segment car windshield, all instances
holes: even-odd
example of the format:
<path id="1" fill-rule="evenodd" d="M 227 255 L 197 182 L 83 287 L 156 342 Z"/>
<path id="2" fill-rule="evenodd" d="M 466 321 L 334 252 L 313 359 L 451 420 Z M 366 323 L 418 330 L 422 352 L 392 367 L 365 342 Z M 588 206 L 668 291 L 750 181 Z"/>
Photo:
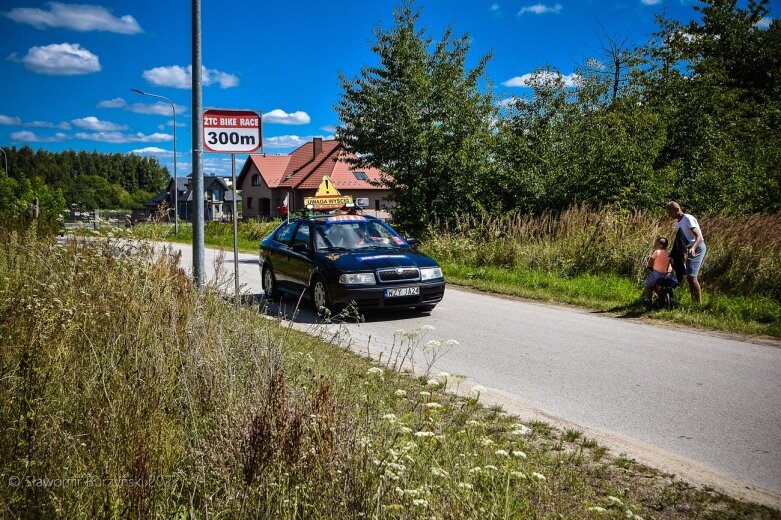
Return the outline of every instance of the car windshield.
<path id="1" fill-rule="evenodd" d="M 374 221 L 358 216 L 342 216 L 326 217 L 323 221 L 315 223 L 315 247 L 320 251 L 337 250 L 347 250 L 381 248 L 399 248 L 408 247 L 406 241 L 387 225 L 378 221 Z"/>

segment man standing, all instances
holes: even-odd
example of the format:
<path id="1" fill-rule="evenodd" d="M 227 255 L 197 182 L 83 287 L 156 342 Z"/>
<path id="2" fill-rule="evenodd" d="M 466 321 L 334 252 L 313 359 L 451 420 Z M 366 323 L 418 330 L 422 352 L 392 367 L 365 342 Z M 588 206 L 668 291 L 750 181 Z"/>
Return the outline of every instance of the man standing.
<path id="1" fill-rule="evenodd" d="M 697 303 L 701 303 L 701 288 L 698 280 L 698 276 L 702 263 L 707 251 L 706 245 L 698 221 L 694 216 L 684 213 L 677 202 L 671 201 L 666 205 L 666 209 L 669 216 L 677 220 L 676 229 L 682 233 L 687 243 L 687 248 L 688 258 L 686 261 L 686 274 L 690 292 L 693 300 Z"/>

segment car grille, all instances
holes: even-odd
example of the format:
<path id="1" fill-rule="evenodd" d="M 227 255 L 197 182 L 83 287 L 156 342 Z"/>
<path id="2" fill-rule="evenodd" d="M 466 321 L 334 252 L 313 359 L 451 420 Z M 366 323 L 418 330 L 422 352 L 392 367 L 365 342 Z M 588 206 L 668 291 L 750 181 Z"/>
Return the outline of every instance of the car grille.
<path id="1" fill-rule="evenodd" d="M 416 280 L 420 279 L 420 273 L 418 268 L 411 267 L 407 268 L 398 268 L 377 270 L 377 274 L 381 282 L 392 282 Z"/>

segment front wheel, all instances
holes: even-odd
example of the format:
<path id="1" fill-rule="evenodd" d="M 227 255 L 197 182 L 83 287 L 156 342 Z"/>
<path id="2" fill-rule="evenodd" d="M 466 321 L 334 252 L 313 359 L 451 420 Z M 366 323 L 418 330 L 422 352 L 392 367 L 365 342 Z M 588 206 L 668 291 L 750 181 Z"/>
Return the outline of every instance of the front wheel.
<path id="1" fill-rule="evenodd" d="M 331 304 L 328 289 L 323 279 L 319 277 L 315 277 L 310 288 L 313 305 L 316 312 L 321 313 L 323 309 L 330 311 L 331 309 Z"/>

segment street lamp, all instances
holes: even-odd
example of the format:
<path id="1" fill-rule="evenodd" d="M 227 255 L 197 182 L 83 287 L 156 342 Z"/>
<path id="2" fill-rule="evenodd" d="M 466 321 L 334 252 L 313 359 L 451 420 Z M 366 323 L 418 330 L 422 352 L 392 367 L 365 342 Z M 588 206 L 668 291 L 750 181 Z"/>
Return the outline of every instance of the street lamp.
<path id="1" fill-rule="evenodd" d="M 139 94 L 162 99 L 168 102 L 171 106 L 173 114 L 173 141 L 174 175 L 174 200 L 175 222 L 175 235 L 178 235 L 179 224 L 178 220 L 178 185 L 177 168 L 176 145 L 176 119 L 175 106 L 171 100 L 164 96 L 146 92 L 136 89 L 129 89 L 132 91 Z"/>
<path id="2" fill-rule="evenodd" d="M 0 147 L 0 152 L 2 152 L 5 160 L 5 171 L 6 177 L 9 177 L 7 155 L 4 149 Z"/>

